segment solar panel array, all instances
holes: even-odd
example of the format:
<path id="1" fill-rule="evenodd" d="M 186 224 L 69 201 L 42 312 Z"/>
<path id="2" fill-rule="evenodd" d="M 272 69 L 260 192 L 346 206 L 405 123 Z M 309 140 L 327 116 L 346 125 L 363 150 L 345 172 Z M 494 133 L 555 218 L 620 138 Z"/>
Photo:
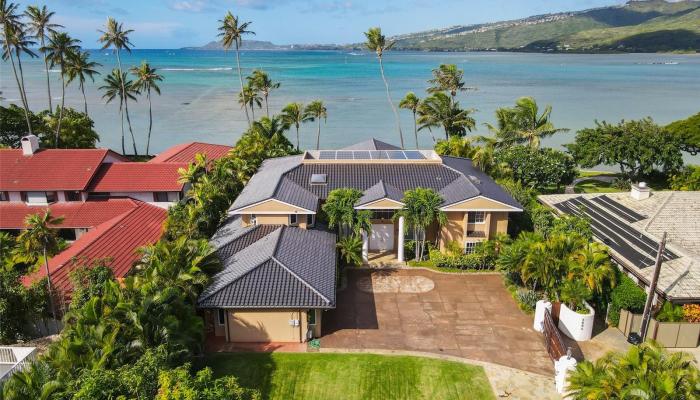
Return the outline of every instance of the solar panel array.
<path id="1" fill-rule="evenodd" d="M 427 158 L 419 151 L 414 150 L 321 150 L 318 159 L 323 160 L 423 160 Z"/>
<path id="2" fill-rule="evenodd" d="M 567 214 L 582 216 L 590 219 L 591 227 L 595 236 L 607 245 L 639 268 L 653 266 L 659 244 L 636 229 L 620 219 L 629 220 L 627 215 L 620 215 L 621 210 L 613 208 L 620 204 L 608 198 L 611 203 L 598 202 L 597 204 L 580 196 L 554 205 L 557 209 Z M 665 250 L 662 257 L 665 262 L 679 257 L 669 250 Z M 614 217 L 608 210 L 620 216 L 618 218 Z"/>

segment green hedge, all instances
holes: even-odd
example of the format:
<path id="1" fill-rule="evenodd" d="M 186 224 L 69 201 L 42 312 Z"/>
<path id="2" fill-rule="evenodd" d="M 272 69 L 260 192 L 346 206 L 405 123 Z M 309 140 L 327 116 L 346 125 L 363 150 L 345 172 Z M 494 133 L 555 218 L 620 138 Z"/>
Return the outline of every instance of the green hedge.
<path id="1" fill-rule="evenodd" d="M 632 312 L 638 313 L 643 311 L 647 297 L 645 292 L 631 279 L 625 275 L 621 275 L 621 278 L 617 286 L 612 290 L 611 297 L 611 302 L 608 314 L 608 319 L 612 326 L 618 326 L 620 315 L 620 310 L 625 309 Z"/>
<path id="2" fill-rule="evenodd" d="M 432 250 L 430 253 L 430 259 L 437 267 L 476 270 L 493 269 L 494 264 L 487 255 L 482 252 L 476 252 L 469 254 L 444 254 L 437 250 Z"/>

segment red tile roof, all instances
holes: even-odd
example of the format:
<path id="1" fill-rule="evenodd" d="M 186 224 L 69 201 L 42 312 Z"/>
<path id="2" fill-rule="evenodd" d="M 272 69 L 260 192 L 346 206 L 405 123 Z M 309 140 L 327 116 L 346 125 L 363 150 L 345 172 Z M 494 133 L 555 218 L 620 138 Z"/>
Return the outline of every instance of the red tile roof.
<path id="1" fill-rule="evenodd" d="M 123 161 L 123 157 L 107 149 L 43 149 L 30 156 L 24 156 L 21 149 L 0 149 L 0 191 L 41 191 L 64 190 L 84 190 L 102 162 L 108 154 L 109 154 Z"/>
<path id="2" fill-rule="evenodd" d="M 187 163 L 153 163 L 131 162 L 129 163 L 123 163 L 103 164 L 95 175 L 88 189 L 91 192 L 147 192 L 170 191 L 181 191 L 184 185 L 178 182 L 179 176 L 178 169 L 188 167 Z"/>
<path id="3" fill-rule="evenodd" d="M 95 260 L 108 259 L 107 265 L 113 270 L 115 278 L 123 278 L 128 274 L 134 264 L 140 258 L 137 250 L 141 247 L 155 243 L 162 236 L 163 226 L 168 210 L 142 202 L 138 202 L 138 206 L 132 210 L 101 224 L 78 239 L 67 249 L 49 260 L 49 269 L 54 286 L 65 296 L 69 297 L 72 287 L 70 279 L 70 272 L 78 267 L 92 264 Z M 23 278 L 23 284 L 28 285 L 47 276 L 43 266 L 36 272 Z"/>
<path id="4" fill-rule="evenodd" d="M 223 145 L 203 143 L 199 142 L 190 142 L 192 143 L 187 143 L 176 145 L 164 151 L 149 161 L 154 163 L 163 162 L 179 162 L 190 163 L 194 161 L 196 154 L 203 153 L 211 160 L 219 159 L 227 154 L 233 147 Z"/>
<path id="5" fill-rule="evenodd" d="M 62 228 L 91 228 L 133 209 L 139 206 L 139 202 L 135 200 L 126 198 L 122 199 L 115 198 L 100 200 L 91 200 L 84 202 L 67 202 L 55 203 L 48 206 L 30 206 L 23 202 L 0 202 L 0 229 L 23 229 L 26 216 L 33 214 L 43 214 L 47 208 L 51 210 L 53 217 L 63 217 L 65 221 L 57 227 Z"/>

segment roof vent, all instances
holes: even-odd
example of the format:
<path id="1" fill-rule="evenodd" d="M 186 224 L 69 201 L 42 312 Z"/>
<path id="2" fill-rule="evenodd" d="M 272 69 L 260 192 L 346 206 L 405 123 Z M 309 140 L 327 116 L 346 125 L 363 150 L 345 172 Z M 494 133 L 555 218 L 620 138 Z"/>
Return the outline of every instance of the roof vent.
<path id="1" fill-rule="evenodd" d="M 327 184 L 327 174 L 312 174 L 310 180 L 310 184 L 313 185 L 323 185 Z"/>
<path id="2" fill-rule="evenodd" d="M 646 182 L 639 182 L 639 183 L 631 185 L 631 189 L 630 194 L 631 198 L 638 200 L 643 200 L 649 198 L 651 193 L 651 189 L 647 186 Z"/>
<path id="3" fill-rule="evenodd" d="M 29 135 L 21 138 L 21 142 L 22 150 L 24 156 L 32 156 L 35 152 L 39 150 L 39 140 L 37 136 L 33 135 Z"/>
<path id="4" fill-rule="evenodd" d="M 477 177 L 473 175 L 470 175 L 468 176 L 469 178 L 473 183 L 480 184 L 481 182 Z"/>

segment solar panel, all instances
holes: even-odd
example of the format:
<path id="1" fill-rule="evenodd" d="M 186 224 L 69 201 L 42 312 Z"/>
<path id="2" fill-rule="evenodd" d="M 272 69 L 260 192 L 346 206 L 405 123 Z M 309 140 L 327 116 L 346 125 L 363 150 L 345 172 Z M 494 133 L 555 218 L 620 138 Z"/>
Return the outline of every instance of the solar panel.
<path id="1" fill-rule="evenodd" d="M 336 159 L 341 160 L 352 160 L 353 158 L 353 152 L 351 151 L 337 151 L 336 154 Z"/>
<path id="2" fill-rule="evenodd" d="M 334 159 L 335 159 L 335 151 L 320 151 L 319 155 L 319 159 L 325 160 Z"/>
<path id="3" fill-rule="evenodd" d="M 353 154 L 355 160 L 367 160 L 371 159 L 370 156 L 370 152 L 368 151 L 354 151 Z"/>
<path id="4" fill-rule="evenodd" d="M 387 151 L 388 155 L 389 158 L 395 160 L 406 159 L 406 157 L 403 151 Z"/>
<path id="5" fill-rule="evenodd" d="M 409 151 L 404 151 L 406 158 L 412 160 L 416 160 L 425 159 L 425 156 L 419 151 L 415 150 L 411 150 Z"/>
<path id="6" fill-rule="evenodd" d="M 646 217 L 634 211 L 611 199 L 605 195 L 593 198 L 592 200 L 607 208 L 615 214 L 626 220 L 630 222 L 636 222 L 645 219 Z"/>
<path id="7" fill-rule="evenodd" d="M 371 160 L 372 159 L 381 159 L 381 151 L 370 151 Z"/>

